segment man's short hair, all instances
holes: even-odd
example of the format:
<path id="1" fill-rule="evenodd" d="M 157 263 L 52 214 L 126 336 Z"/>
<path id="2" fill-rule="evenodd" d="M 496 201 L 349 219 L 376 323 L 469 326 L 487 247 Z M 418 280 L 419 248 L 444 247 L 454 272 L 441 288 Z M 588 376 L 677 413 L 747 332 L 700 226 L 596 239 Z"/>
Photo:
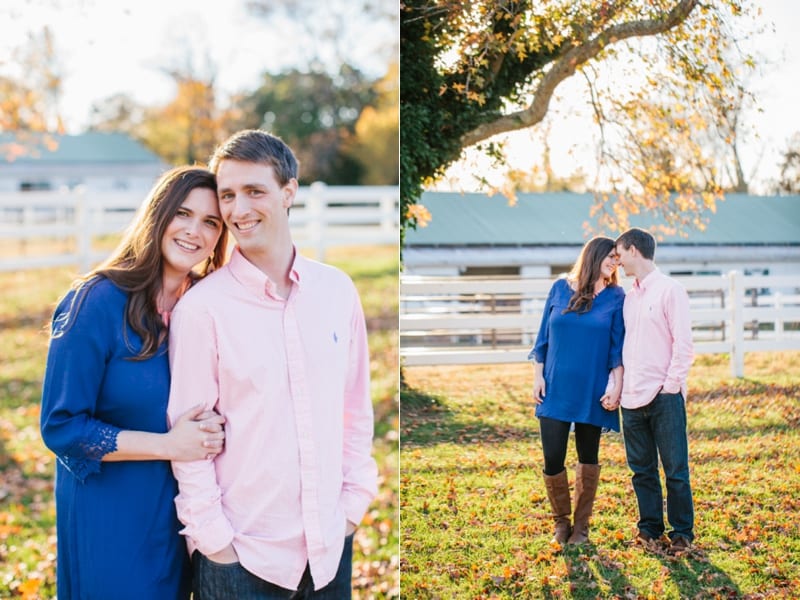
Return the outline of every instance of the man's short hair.
<path id="1" fill-rule="evenodd" d="M 280 138 L 265 131 L 252 129 L 239 131 L 231 136 L 216 149 L 209 161 L 209 169 L 215 174 L 217 174 L 221 160 L 233 160 L 263 164 L 272 166 L 280 184 L 285 185 L 292 179 L 298 179 L 298 162 L 293 152 Z"/>
<path id="2" fill-rule="evenodd" d="M 654 260 L 656 245 L 656 239 L 648 232 L 639 228 L 631 228 L 619 236 L 616 240 L 615 245 L 622 245 L 623 248 L 628 249 L 633 245 L 645 259 Z"/>

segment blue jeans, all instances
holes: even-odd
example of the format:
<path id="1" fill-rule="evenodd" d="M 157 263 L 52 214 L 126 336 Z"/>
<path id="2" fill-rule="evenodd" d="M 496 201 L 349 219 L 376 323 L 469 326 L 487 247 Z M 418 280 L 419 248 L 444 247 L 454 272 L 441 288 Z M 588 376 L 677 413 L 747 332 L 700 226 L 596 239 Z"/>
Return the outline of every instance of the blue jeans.
<path id="1" fill-rule="evenodd" d="M 639 531 L 653 538 L 659 538 L 665 531 L 663 512 L 662 490 L 659 473 L 659 456 L 666 476 L 667 506 L 667 518 L 672 530 L 668 535 L 674 540 L 678 535 L 693 541 L 694 513 L 688 458 L 687 423 L 685 405 L 681 392 L 675 394 L 659 393 L 650 404 L 636 409 L 622 409 L 624 439 L 628 464 L 633 473 L 632 482 L 637 499 L 640 519 L 638 523 Z"/>
<path id="2" fill-rule="evenodd" d="M 353 535 L 345 537 L 343 553 L 334 579 L 325 587 L 315 591 L 309 567 L 307 566 L 296 591 L 282 588 L 257 577 L 242 567 L 240 563 L 220 564 L 210 561 L 203 555 L 196 551 L 192 557 L 193 569 L 193 600 L 279 600 L 290 599 L 304 600 L 308 599 L 319 600 L 350 600 L 351 594 Z"/>

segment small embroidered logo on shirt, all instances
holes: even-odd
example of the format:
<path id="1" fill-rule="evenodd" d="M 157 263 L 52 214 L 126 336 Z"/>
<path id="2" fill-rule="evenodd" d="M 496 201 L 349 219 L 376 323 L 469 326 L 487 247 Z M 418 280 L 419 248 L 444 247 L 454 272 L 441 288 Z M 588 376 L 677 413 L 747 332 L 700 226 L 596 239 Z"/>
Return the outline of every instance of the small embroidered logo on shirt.
<path id="1" fill-rule="evenodd" d="M 334 343 L 338 343 L 338 337 L 335 331 L 333 333 L 333 339 Z"/>

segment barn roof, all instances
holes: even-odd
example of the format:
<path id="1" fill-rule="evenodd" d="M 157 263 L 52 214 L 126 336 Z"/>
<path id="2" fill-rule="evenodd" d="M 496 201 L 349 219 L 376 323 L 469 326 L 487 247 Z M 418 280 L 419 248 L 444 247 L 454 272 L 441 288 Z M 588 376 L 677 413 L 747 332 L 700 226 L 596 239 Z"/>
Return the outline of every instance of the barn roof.
<path id="1" fill-rule="evenodd" d="M 500 195 L 489 196 L 485 194 L 449 192 L 424 192 L 420 202 L 431 212 L 432 220 L 426 227 L 407 230 L 405 240 L 406 247 L 437 246 L 510 246 L 582 245 L 587 239 L 583 226 L 584 222 L 590 220 L 589 211 L 594 201 L 592 194 L 557 193 L 519 194 L 515 205 L 511 206 L 506 198 Z M 706 212 L 707 227 L 704 231 L 690 230 L 687 238 L 676 235 L 663 237 L 658 244 L 684 245 L 800 245 L 800 196 L 758 196 L 731 194 L 717 204 L 716 213 Z M 631 225 L 647 228 L 657 223 L 653 218 L 637 215 L 631 219 Z M 608 237 L 617 237 L 613 232 Z"/>
<path id="2" fill-rule="evenodd" d="M 162 159 L 125 133 L 105 132 L 88 132 L 76 135 L 50 135 L 46 138 L 40 135 L 31 134 L 21 138 L 12 134 L 0 134 L 0 164 L 47 165 L 62 165 L 96 163 L 160 163 Z M 19 155 L 15 152 L 3 151 L 4 147 L 7 151 L 13 144 L 23 144 L 26 150 L 25 154 Z M 49 146 L 51 140 L 55 143 Z"/>

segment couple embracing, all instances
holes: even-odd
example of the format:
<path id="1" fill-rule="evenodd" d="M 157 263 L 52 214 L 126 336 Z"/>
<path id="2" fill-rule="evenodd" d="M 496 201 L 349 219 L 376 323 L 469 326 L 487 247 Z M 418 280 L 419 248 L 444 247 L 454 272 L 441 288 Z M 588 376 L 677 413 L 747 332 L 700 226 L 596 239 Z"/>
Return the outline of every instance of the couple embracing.
<path id="1" fill-rule="evenodd" d="M 105 262 L 76 282 L 55 310 L 42 394 L 41 434 L 56 457 L 57 594 L 59 599 L 202 600 L 305 598 L 342 600 L 351 597 L 353 535 L 377 489 L 377 467 L 371 455 L 373 424 L 366 325 L 355 285 L 342 271 L 301 256 L 292 240 L 288 214 L 298 191 L 298 164 L 293 152 L 281 139 L 261 130 L 243 130 L 219 145 L 206 168 L 179 166 L 161 175 L 119 246 Z M 236 246 L 227 262 L 227 230 L 235 237 Z"/>
<path id="2" fill-rule="evenodd" d="M 570 274 L 554 283 L 548 294 L 536 342 L 528 357 L 534 364 L 533 396 L 540 428 L 544 459 L 544 480 L 555 526 L 554 541 L 560 544 L 586 544 L 600 474 L 599 443 L 603 431 L 620 429 L 619 407 L 622 413 L 623 437 L 639 511 L 638 530 L 635 541 L 651 548 L 662 544 L 673 555 L 689 550 L 694 538 L 694 513 L 688 461 L 687 423 L 685 405 L 688 373 L 694 356 L 688 296 L 683 286 L 659 271 L 654 261 L 656 242 L 652 234 L 634 227 L 615 240 L 597 236 L 584 246 Z M 569 433 L 574 428 L 578 460 L 572 496 L 565 464 Z M 636 279 L 627 295 L 617 282 L 617 266 Z M 659 459 L 665 472 L 668 537 L 665 529 Z"/>

